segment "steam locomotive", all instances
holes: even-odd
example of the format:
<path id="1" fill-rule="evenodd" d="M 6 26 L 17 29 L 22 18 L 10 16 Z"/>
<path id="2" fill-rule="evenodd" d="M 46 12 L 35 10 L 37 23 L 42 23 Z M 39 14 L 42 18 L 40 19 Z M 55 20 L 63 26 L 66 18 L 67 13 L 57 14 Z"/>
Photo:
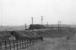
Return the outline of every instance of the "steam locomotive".
<path id="1" fill-rule="evenodd" d="M 44 25 L 36 24 L 30 24 L 28 30 L 39 29 L 44 29 L 46 27 Z"/>

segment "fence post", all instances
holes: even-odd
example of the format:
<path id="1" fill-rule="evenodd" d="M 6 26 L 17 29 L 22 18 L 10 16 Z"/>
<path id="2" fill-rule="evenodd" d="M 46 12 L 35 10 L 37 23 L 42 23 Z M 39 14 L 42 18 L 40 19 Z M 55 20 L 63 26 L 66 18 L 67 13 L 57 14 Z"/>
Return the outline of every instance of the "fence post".
<path id="1" fill-rule="evenodd" d="M 17 49 L 18 50 L 18 41 L 16 41 L 16 45 Z"/>
<path id="2" fill-rule="evenodd" d="M 24 48 L 24 44 L 22 39 L 22 45 L 23 47 L 21 48 Z"/>
<path id="3" fill-rule="evenodd" d="M 26 47 L 25 44 L 26 43 L 24 39 L 24 49 Z"/>
<path id="4" fill-rule="evenodd" d="M 20 50 L 20 40 L 18 40 L 18 47 Z"/>
<path id="5" fill-rule="evenodd" d="M 32 44 L 32 42 L 30 41 L 31 46 Z"/>
<path id="6" fill-rule="evenodd" d="M 26 47 L 28 47 L 28 40 L 26 40 Z"/>
<path id="7" fill-rule="evenodd" d="M 5 39 L 4 41 L 5 45 L 5 49 L 7 50 L 7 44 L 5 43 L 7 43 Z"/>
<path id="8" fill-rule="evenodd" d="M 21 39 L 20 41 L 20 50 L 21 48 Z"/>
<path id="9" fill-rule="evenodd" d="M 11 41 L 9 39 L 9 43 L 10 49 L 11 50 L 12 46 L 11 48 Z"/>
<path id="10" fill-rule="evenodd" d="M 3 41 L 1 39 L 1 50 L 3 49 Z"/>
<path id="11" fill-rule="evenodd" d="M 23 39 L 23 48 L 25 48 L 24 42 L 25 43 Z"/>
<path id="12" fill-rule="evenodd" d="M 22 48 L 22 39 L 21 41 L 21 50 Z"/>
<path id="13" fill-rule="evenodd" d="M 14 50 L 15 50 L 15 40 L 13 40 Z"/>
<path id="14" fill-rule="evenodd" d="M 25 46 L 26 49 L 26 39 L 24 44 Z"/>
<path id="15" fill-rule="evenodd" d="M 23 47 L 23 39 L 22 41 L 22 49 Z"/>

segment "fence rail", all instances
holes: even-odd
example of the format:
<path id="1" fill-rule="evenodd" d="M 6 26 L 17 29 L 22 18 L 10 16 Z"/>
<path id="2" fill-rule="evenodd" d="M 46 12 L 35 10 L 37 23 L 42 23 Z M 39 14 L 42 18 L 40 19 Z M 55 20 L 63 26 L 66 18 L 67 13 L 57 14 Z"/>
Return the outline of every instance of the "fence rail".
<path id="1" fill-rule="evenodd" d="M 34 41 L 24 40 L 11 40 L 13 41 L 9 40 L 4 40 L 1 42 L 0 49 L 1 50 L 20 50 L 24 48 L 26 48 L 34 44 L 35 41 L 36 43 L 35 39 Z"/>

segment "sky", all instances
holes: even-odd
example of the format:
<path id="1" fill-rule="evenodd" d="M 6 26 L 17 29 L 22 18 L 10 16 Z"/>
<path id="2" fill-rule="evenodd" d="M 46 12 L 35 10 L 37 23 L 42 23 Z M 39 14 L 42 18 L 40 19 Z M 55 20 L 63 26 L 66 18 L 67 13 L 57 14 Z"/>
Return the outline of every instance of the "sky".
<path id="1" fill-rule="evenodd" d="M 0 0 L 0 25 L 11 25 L 9 26 L 18 25 L 22 25 L 27 24 L 27 25 L 31 24 L 31 17 L 35 18 L 34 19 L 34 24 L 40 24 L 40 22 L 41 24 L 40 19 L 42 15 L 44 19 L 43 21 L 43 24 L 46 24 L 48 22 L 50 24 L 57 24 L 59 20 L 60 21 L 61 21 L 62 24 L 71 24 L 75 25 L 76 23 L 76 0 Z"/>

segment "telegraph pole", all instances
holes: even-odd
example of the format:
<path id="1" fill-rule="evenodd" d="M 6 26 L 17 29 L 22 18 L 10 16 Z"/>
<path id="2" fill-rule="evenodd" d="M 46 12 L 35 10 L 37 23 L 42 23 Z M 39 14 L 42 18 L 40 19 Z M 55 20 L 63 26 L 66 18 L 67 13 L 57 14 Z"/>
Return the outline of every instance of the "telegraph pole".
<path id="1" fill-rule="evenodd" d="M 41 16 L 41 24 L 43 24 L 43 16 Z"/>
<path id="2" fill-rule="evenodd" d="M 61 23 L 61 21 L 58 21 L 58 27 L 60 27 Z"/>
<path id="3" fill-rule="evenodd" d="M 2 17 L 1 22 L 1 28 L 3 25 L 3 6 L 1 6 L 1 19 Z M 2 3 L 2 5 L 3 5 L 3 4 Z"/>
<path id="4" fill-rule="evenodd" d="M 33 17 L 31 18 L 32 20 L 32 25 L 33 23 Z"/>
<path id="5" fill-rule="evenodd" d="M 60 18 L 61 20 L 61 17 L 59 17 L 58 26 L 58 32 L 60 32 L 61 22 Z"/>
<path id="6" fill-rule="evenodd" d="M 47 23 L 47 28 L 48 26 L 48 21 Z"/>

